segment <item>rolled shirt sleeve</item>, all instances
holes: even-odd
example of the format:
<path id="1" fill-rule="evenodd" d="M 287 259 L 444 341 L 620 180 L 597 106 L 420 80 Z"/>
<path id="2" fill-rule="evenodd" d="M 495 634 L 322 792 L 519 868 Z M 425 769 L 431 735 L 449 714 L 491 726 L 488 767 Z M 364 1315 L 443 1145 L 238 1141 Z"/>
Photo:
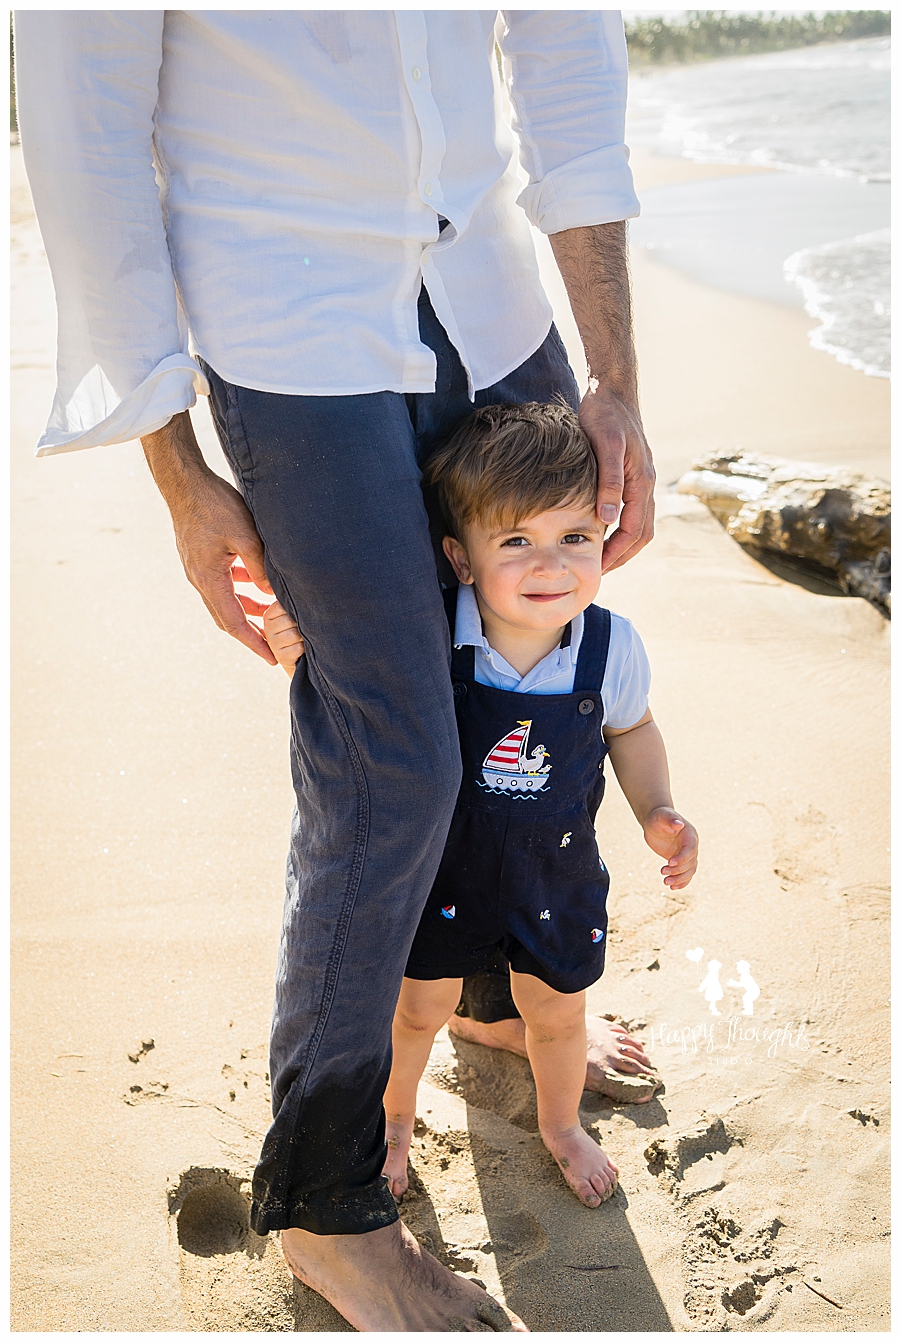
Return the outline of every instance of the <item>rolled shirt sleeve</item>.
<path id="1" fill-rule="evenodd" d="M 161 60 L 164 11 L 25 11 L 15 14 L 17 106 L 24 160 L 56 292 L 58 316 L 57 388 L 48 425 L 36 452 L 43 455 L 127 441 L 161 428 L 175 414 L 191 407 L 209 389 L 199 365 L 188 353 L 187 325 L 179 304 L 168 247 L 153 151 L 154 118 Z"/>
<path id="2" fill-rule="evenodd" d="M 636 217 L 639 212 L 624 137 L 628 65 L 622 18 L 618 11 L 592 10 L 570 11 L 544 10 L 540 11 L 502 11 L 497 31 L 520 147 L 521 163 L 530 181 L 517 199 L 532 224 L 547 234 Z"/>

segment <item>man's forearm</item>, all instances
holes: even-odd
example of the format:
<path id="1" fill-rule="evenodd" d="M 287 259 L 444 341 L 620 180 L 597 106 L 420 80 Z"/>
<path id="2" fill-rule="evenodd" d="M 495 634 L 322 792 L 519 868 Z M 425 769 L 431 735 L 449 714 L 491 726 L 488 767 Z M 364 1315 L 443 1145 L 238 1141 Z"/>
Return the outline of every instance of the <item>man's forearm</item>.
<path id="1" fill-rule="evenodd" d="M 174 416 L 164 427 L 141 439 L 142 446 L 153 477 L 170 509 L 177 509 L 183 504 L 189 505 L 191 494 L 206 476 L 212 474 L 205 462 L 194 432 L 190 414 L 186 411 Z"/>
<path id="2" fill-rule="evenodd" d="M 618 222 L 569 229 L 549 236 L 584 346 L 589 373 L 589 388 L 580 405 L 579 420 L 599 460 L 598 515 L 608 525 L 619 519 L 619 526 L 604 542 L 604 567 L 607 572 L 630 559 L 653 536 L 653 490 L 655 477 L 651 454 L 644 434 L 639 406 L 625 224 Z"/>
<path id="3" fill-rule="evenodd" d="M 637 376 L 632 323 L 631 296 L 625 222 L 613 223 L 571 229 L 551 235 L 550 242 L 565 286 L 584 347 L 591 382 L 607 388 L 637 412 L 638 402 Z"/>

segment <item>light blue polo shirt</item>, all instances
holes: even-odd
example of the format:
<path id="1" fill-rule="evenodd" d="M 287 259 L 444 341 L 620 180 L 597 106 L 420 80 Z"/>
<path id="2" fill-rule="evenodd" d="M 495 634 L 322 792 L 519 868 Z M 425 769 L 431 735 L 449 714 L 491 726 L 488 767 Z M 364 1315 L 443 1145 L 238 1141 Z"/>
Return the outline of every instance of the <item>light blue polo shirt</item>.
<path id="1" fill-rule="evenodd" d="M 584 618 L 581 613 L 572 620 L 569 646 L 557 646 L 523 677 L 498 653 L 492 649 L 484 635 L 474 587 L 461 584 L 458 593 L 453 642 L 456 647 L 471 645 L 475 648 L 475 682 L 503 690 L 539 694 L 564 694 L 573 692 L 575 669 L 584 629 Z M 616 730 L 626 729 L 639 721 L 647 710 L 651 674 L 646 652 L 639 636 L 628 619 L 611 611 L 611 628 L 607 663 L 600 691 L 604 707 L 604 724 Z"/>

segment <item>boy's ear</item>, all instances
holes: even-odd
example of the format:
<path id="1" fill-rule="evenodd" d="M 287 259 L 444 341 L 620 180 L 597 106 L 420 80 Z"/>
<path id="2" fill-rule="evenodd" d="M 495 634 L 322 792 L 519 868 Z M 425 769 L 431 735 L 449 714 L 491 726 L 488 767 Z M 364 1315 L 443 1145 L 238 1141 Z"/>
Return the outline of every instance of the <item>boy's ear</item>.
<path id="1" fill-rule="evenodd" d="M 443 550 L 460 582 L 466 585 L 471 585 L 474 581 L 472 572 L 463 546 L 458 540 L 450 536 L 444 536 L 442 544 Z"/>

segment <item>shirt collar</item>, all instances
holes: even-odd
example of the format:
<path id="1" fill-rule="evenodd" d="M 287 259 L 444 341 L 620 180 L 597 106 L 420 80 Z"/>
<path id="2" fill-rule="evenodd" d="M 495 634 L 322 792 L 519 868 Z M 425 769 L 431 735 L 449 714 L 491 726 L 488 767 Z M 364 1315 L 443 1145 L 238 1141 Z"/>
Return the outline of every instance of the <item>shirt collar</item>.
<path id="1" fill-rule="evenodd" d="M 502 662 L 504 669 L 512 670 L 509 665 L 489 644 L 484 634 L 481 616 L 475 594 L 474 586 L 460 583 L 458 589 L 453 642 L 455 647 L 473 646 L 482 652 L 495 666 Z M 553 656 L 554 652 L 568 653 L 572 663 L 576 662 L 583 633 L 584 619 L 581 613 L 574 620 L 567 624 L 558 647 L 548 656 Z"/>

